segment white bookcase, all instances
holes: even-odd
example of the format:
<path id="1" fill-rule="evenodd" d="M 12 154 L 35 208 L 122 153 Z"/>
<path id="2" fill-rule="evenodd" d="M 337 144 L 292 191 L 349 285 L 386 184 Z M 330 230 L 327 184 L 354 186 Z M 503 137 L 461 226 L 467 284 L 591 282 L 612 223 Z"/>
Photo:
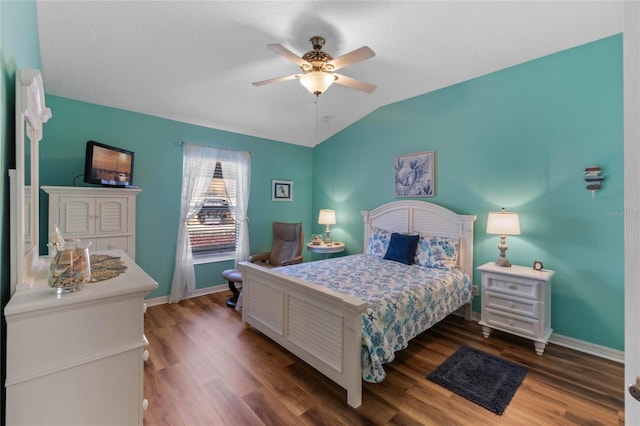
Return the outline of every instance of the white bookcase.
<path id="1" fill-rule="evenodd" d="M 89 250 L 95 251 L 119 249 L 124 251 L 131 258 L 135 260 L 135 225 L 136 197 L 141 190 L 129 188 L 73 187 L 43 186 L 42 188 L 49 196 L 48 233 L 52 233 L 56 224 L 65 238 L 75 238 L 94 241 Z"/>

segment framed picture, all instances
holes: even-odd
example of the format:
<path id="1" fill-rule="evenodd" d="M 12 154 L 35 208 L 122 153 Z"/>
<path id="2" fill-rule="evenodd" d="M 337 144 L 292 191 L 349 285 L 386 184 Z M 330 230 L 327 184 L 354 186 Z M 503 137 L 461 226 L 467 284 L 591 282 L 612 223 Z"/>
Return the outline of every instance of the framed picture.
<path id="1" fill-rule="evenodd" d="M 434 166 L 435 164 L 434 151 L 427 151 L 425 152 L 396 156 L 394 166 L 394 189 L 395 197 L 430 197 L 435 195 Z"/>
<path id="2" fill-rule="evenodd" d="M 278 180 L 272 180 L 272 201 L 293 201 L 293 185 L 292 181 Z"/>

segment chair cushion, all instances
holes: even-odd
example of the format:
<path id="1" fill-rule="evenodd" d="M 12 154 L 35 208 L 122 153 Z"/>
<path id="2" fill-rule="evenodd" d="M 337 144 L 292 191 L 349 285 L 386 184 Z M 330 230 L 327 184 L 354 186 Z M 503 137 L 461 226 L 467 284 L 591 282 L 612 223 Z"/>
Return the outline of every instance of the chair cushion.
<path id="1" fill-rule="evenodd" d="M 227 269 L 229 270 L 224 270 L 222 273 L 222 277 L 229 281 L 237 283 L 242 283 L 242 275 L 240 270 L 234 269 Z"/>

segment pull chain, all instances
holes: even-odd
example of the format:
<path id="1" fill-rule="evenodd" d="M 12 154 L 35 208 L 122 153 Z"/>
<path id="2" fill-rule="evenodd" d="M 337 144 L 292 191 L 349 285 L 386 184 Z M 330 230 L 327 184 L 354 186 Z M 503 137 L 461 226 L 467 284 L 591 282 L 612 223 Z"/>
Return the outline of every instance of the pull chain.
<path id="1" fill-rule="evenodd" d="M 315 145 L 318 145 L 318 137 L 319 117 L 319 97 L 320 96 L 316 95 L 316 102 L 315 100 L 316 108 L 316 114 L 315 133 Z"/>

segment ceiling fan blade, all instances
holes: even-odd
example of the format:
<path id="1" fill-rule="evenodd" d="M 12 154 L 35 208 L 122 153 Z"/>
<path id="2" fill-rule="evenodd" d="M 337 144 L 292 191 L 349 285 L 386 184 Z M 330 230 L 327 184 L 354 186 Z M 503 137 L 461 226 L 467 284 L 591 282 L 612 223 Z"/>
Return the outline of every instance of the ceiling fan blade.
<path id="1" fill-rule="evenodd" d="M 267 46 L 274 51 L 292 62 L 296 63 L 298 66 L 302 66 L 304 64 L 310 64 L 299 56 L 290 51 L 290 50 L 279 44 L 267 44 Z"/>
<path id="2" fill-rule="evenodd" d="M 345 67 L 367 59 L 371 58 L 375 56 L 375 52 L 367 46 L 364 46 L 360 48 L 355 50 L 333 59 L 329 64 L 333 65 L 335 71 Z"/>
<path id="3" fill-rule="evenodd" d="M 301 74 L 295 74 L 293 75 L 286 76 L 265 80 L 251 83 L 255 86 L 259 86 L 280 82 L 294 79 L 298 79 L 303 75 Z"/>
<path id="4" fill-rule="evenodd" d="M 377 86 L 372 84 L 361 81 L 339 74 L 332 74 L 337 77 L 335 83 L 348 87 L 363 91 L 369 93 L 371 93 L 376 90 Z"/>

